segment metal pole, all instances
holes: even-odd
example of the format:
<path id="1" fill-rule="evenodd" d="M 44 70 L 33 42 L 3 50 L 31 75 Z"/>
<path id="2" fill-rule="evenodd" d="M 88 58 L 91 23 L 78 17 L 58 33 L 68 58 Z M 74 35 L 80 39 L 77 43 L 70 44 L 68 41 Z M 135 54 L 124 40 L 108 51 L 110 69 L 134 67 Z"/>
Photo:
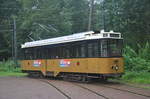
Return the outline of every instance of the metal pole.
<path id="1" fill-rule="evenodd" d="M 13 30 L 13 44 L 14 48 L 13 46 L 14 50 L 14 59 L 13 57 L 15 64 L 16 68 L 18 66 L 17 61 L 17 45 L 16 32 L 16 20 L 17 19 L 13 18 L 13 27 L 14 25 Z"/>
<path id="2" fill-rule="evenodd" d="M 88 31 L 92 30 L 91 29 L 91 25 L 92 19 L 93 10 L 94 0 L 91 0 L 91 4 L 90 8 L 89 17 L 88 27 Z"/>
<path id="3" fill-rule="evenodd" d="M 12 32 L 12 58 L 14 61 L 14 29 Z M 9 19 L 9 21 L 10 21 L 10 20 Z"/>
<path id="4" fill-rule="evenodd" d="M 103 29 L 106 30 L 106 26 L 105 19 L 105 1 L 103 1 Z"/>

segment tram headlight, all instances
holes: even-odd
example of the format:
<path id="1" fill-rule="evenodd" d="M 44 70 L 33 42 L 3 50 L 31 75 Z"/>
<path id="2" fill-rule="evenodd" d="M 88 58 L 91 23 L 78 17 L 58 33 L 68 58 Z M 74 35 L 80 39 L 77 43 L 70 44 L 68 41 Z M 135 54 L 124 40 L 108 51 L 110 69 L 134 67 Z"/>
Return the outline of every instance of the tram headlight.
<path id="1" fill-rule="evenodd" d="M 118 69 L 119 71 L 119 66 L 115 65 L 117 66 L 112 66 L 112 69 L 117 71 Z"/>
<path id="2" fill-rule="evenodd" d="M 120 68 L 117 66 L 115 66 L 115 70 L 118 70 Z"/>

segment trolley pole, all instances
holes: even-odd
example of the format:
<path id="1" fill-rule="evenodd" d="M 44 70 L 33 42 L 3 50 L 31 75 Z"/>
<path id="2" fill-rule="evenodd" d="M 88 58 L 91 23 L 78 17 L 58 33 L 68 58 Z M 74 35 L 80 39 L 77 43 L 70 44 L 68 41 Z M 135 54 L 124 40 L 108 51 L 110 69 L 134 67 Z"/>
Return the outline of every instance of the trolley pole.
<path id="1" fill-rule="evenodd" d="M 91 29 L 92 18 L 93 10 L 94 0 L 91 0 L 90 10 L 89 14 L 88 27 L 88 31 L 92 30 Z"/>
<path id="2" fill-rule="evenodd" d="M 17 19 L 13 18 L 13 52 L 14 50 L 13 54 L 14 52 L 13 56 L 13 60 L 15 64 L 15 68 L 16 67 L 18 66 L 17 61 L 17 45 L 16 32 L 16 20 Z"/>

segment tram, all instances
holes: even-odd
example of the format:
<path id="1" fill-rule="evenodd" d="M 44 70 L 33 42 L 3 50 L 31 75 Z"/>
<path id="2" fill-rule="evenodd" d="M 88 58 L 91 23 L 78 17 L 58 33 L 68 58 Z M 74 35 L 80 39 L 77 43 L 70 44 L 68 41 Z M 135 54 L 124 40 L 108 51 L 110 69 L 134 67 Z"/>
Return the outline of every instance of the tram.
<path id="1" fill-rule="evenodd" d="M 23 56 L 21 60 L 21 65 L 22 71 L 27 73 L 30 75 L 35 75 L 33 74 L 51 77 L 62 77 L 68 79 L 76 79 L 81 80 L 89 78 L 106 79 L 112 77 L 120 77 L 124 72 L 124 67 L 122 54 L 123 42 L 123 38 L 121 37 L 121 33 L 110 31 L 111 32 L 106 32 L 102 30 L 103 31 L 91 31 L 79 33 L 76 33 L 71 35 L 53 38 L 23 43 L 21 47 Z"/>

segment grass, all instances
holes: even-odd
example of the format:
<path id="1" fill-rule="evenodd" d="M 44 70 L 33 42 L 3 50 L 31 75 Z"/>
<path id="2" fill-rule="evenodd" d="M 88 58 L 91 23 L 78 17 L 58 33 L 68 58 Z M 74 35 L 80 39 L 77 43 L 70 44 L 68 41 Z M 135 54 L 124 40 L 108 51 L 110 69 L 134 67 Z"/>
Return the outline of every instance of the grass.
<path id="1" fill-rule="evenodd" d="M 10 77 L 15 76 L 20 77 L 28 75 L 26 73 L 16 72 L 0 72 L 0 77 L 3 77 L 12 76 Z"/>
<path id="2" fill-rule="evenodd" d="M 26 73 L 22 73 L 21 70 L 21 68 L 19 67 L 16 68 L 14 62 L 10 60 L 6 61 L 4 61 L 0 62 L 0 77 L 13 76 L 26 76 L 27 74 Z"/>
<path id="3" fill-rule="evenodd" d="M 123 74 L 122 80 L 130 83 L 144 84 L 150 84 L 150 73 L 148 72 L 126 72 L 124 76 Z"/>
<path id="4" fill-rule="evenodd" d="M 122 77 L 123 78 L 117 79 L 108 79 L 111 81 L 117 82 L 132 86 L 141 88 L 150 89 L 150 72 L 131 72 L 127 71 Z"/>

